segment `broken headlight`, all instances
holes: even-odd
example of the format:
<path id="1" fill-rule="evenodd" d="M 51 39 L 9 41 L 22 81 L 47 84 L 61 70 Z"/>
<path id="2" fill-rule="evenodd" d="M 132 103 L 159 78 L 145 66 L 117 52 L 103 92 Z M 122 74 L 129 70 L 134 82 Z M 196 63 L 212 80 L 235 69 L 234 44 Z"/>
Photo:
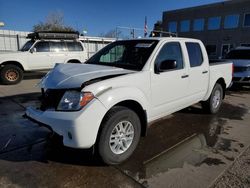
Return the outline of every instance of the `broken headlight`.
<path id="1" fill-rule="evenodd" d="M 57 110 L 62 111 L 77 111 L 81 109 L 85 106 L 93 99 L 94 99 L 94 95 L 90 92 L 81 92 L 73 90 L 71 91 L 66 91 L 59 103 L 57 109 Z"/>

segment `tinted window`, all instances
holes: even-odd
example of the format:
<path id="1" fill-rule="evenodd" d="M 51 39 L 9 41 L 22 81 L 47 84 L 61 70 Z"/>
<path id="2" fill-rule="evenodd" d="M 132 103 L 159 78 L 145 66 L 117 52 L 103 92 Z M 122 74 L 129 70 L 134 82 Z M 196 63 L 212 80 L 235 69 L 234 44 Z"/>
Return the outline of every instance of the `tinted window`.
<path id="1" fill-rule="evenodd" d="M 250 27 L 250 14 L 245 14 L 244 21 L 244 26 L 246 27 Z"/>
<path id="2" fill-rule="evenodd" d="M 228 29 L 233 28 L 237 28 L 238 26 L 239 19 L 239 15 L 229 15 L 225 17 L 224 26 L 224 28 Z"/>
<path id="3" fill-rule="evenodd" d="M 187 48 L 189 57 L 190 65 L 192 67 L 200 66 L 202 64 L 203 60 L 202 52 L 199 44 L 197 43 L 192 43 L 190 42 L 186 43 L 186 45 Z"/>
<path id="4" fill-rule="evenodd" d="M 195 19 L 193 23 L 193 30 L 196 31 L 203 31 L 204 29 L 204 19 Z"/>
<path id="5" fill-rule="evenodd" d="M 162 62 L 168 60 L 175 60 L 177 63 L 177 69 L 182 69 L 183 67 L 183 60 L 181 48 L 179 43 L 177 42 L 171 42 L 166 44 L 165 44 L 160 51 L 156 59 L 155 64 L 157 65 Z"/>
<path id="6" fill-rule="evenodd" d="M 49 52 L 50 50 L 49 46 L 49 42 L 39 42 L 37 43 L 36 43 L 35 47 L 35 51 L 38 52 Z"/>
<path id="7" fill-rule="evenodd" d="M 29 41 L 27 41 L 22 48 L 21 51 L 27 51 L 31 48 L 35 41 L 31 40 Z"/>
<path id="8" fill-rule="evenodd" d="M 211 17 L 213 18 L 209 18 L 208 21 L 208 30 L 216 30 L 220 29 L 221 19 L 221 17 Z"/>
<path id="9" fill-rule="evenodd" d="M 234 50 L 230 51 L 226 56 L 226 59 L 250 59 L 250 50 Z"/>
<path id="10" fill-rule="evenodd" d="M 67 46 L 69 51 L 83 51 L 83 49 L 82 45 L 78 42 L 66 42 Z"/>
<path id="11" fill-rule="evenodd" d="M 169 22 L 168 27 L 168 31 L 171 32 L 175 32 L 173 33 L 177 32 L 177 22 Z"/>
<path id="12" fill-rule="evenodd" d="M 108 45 L 102 49 L 89 59 L 86 63 L 89 64 L 95 64 L 102 65 L 119 67 L 127 69 L 138 70 L 138 71 L 142 69 L 153 51 L 158 42 L 157 40 L 133 40 L 129 41 L 117 41 L 112 43 Z"/>
<path id="13" fill-rule="evenodd" d="M 186 32 L 190 31 L 190 21 L 188 20 L 183 20 L 185 21 L 181 21 L 181 27 L 180 31 L 182 32 Z"/>
<path id="14" fill-rule="evenodd" d="M 67 51 L 65 44 L 65 42 L 49 42 L 50 44 L 50 51 L 53 52 L 63 52 Z"/>

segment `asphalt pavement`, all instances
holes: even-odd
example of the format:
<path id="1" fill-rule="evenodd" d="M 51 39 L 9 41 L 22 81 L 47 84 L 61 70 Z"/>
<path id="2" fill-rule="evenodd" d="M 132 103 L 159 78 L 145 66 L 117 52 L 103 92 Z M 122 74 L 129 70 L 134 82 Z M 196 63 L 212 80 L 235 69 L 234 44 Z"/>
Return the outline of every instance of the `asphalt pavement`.
<path id="1" fill-rule="evenodd" d="M 119 166 L 108 166 L 103 164 L 97 156 L 93 155 L 94 148 L 83 150 L 72 149 L 63 146 L 59 137 L 46 128 L 30 121 L 23 117 L 26 107 L 39 105 L 38 99 L 41 90 L 35 85 L 45 73 L 32 73 L 25 76 L 24 80 L 19 85 L 9 86 L 0 85 L 0 167 L 0 187 L 210 187 L 220 187 L 219 182 L 226 181 L 229 172 L 231 178 L 238 177 L 231 172 L 243 173 L 242 180 L 237 184 L 232 183 L 238 180 L 230 181 L 223 185 L 235 187 L 249 185 L 249 169 L 240 167 L 249 165 L 250 125 L 250 88 L 243 88 L 232 91 L 228 91 L 220 112 L 215 115 L 209 115 L 204 113 L 198 104 L 168 116 L 150 125 L 147 137 L 141 139 L 138 147 L 129 160 Z"/>

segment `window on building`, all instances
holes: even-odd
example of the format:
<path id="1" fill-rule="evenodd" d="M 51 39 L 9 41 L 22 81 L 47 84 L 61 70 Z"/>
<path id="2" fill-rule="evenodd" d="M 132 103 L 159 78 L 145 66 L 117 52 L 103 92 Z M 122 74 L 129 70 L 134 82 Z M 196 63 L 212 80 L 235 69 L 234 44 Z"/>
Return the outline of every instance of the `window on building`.
<path id="1" fill-rule="evenodd" d="M 169 22 L 168 25 L 168 30 L 169 32 L 173 32 L 176 33 L 177 31 L 177 22 L 173 21 L 174 22 Z"/>
<path id="2" fill-rule="evenodd" d="M 181 23 L 180 30 L 182 32 L 189 32 L 190 30 L 190 20 L 185 20 L 181 21 L 180 25 Z"/>
<path id="3" fill-rule="evenodd" d="M 203 58 L 201 49 L 199 43 L 187 42 L 186 45 L 188 52 L 188 53 L 190 64 L 191 67 L 195 67 L 200 66 L 203 62 Z"/>
<path id="4" fill-rule="evenodd" d="M 206 45 L 206 49 L 208 54 L 208 56 L 216 56 L 217 48 L 217 46 L 215 45 Z"/>
<path id="5" fill-rule="evenodd" d="M 239 24 L 239 15 L 229 15 L 225 17 L 224 24 L 224 28 L 226 29 L 237 28 Z"/>
<path id="6" fill-rule="evenodd" d="M 203 31 L 204 29 L 204 19 L 195 19 L 193 23 L 193 31 Z"/>
<path id="7" fill-rule="evenodd" d="M 216 30 L 220 29 L 221 21 L 221 17 L 212 17 L 208 19 L 208 30 Z"/>
<path id="8" fill-rule="evenodd" d="M 245 13 L 244 22 L 244 27 L 250 27 L 250 13 L 246 14 Z"/>

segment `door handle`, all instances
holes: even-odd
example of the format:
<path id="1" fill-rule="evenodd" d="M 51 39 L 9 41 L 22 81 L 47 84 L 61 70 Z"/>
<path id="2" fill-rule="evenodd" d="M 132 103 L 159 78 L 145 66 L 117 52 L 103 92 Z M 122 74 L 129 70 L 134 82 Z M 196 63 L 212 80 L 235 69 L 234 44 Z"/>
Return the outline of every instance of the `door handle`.
<path id="1" fill-rule="evenodd" d="M 204 74 L 208 73 L 208 71 L 203 71 L 202 74 Z"/>
<path id="2" fill-rule="evenodd" d="M 186 78 L 190 76 L 188 75 L 185 75 L 181 76 L 181 78 Z"/>

